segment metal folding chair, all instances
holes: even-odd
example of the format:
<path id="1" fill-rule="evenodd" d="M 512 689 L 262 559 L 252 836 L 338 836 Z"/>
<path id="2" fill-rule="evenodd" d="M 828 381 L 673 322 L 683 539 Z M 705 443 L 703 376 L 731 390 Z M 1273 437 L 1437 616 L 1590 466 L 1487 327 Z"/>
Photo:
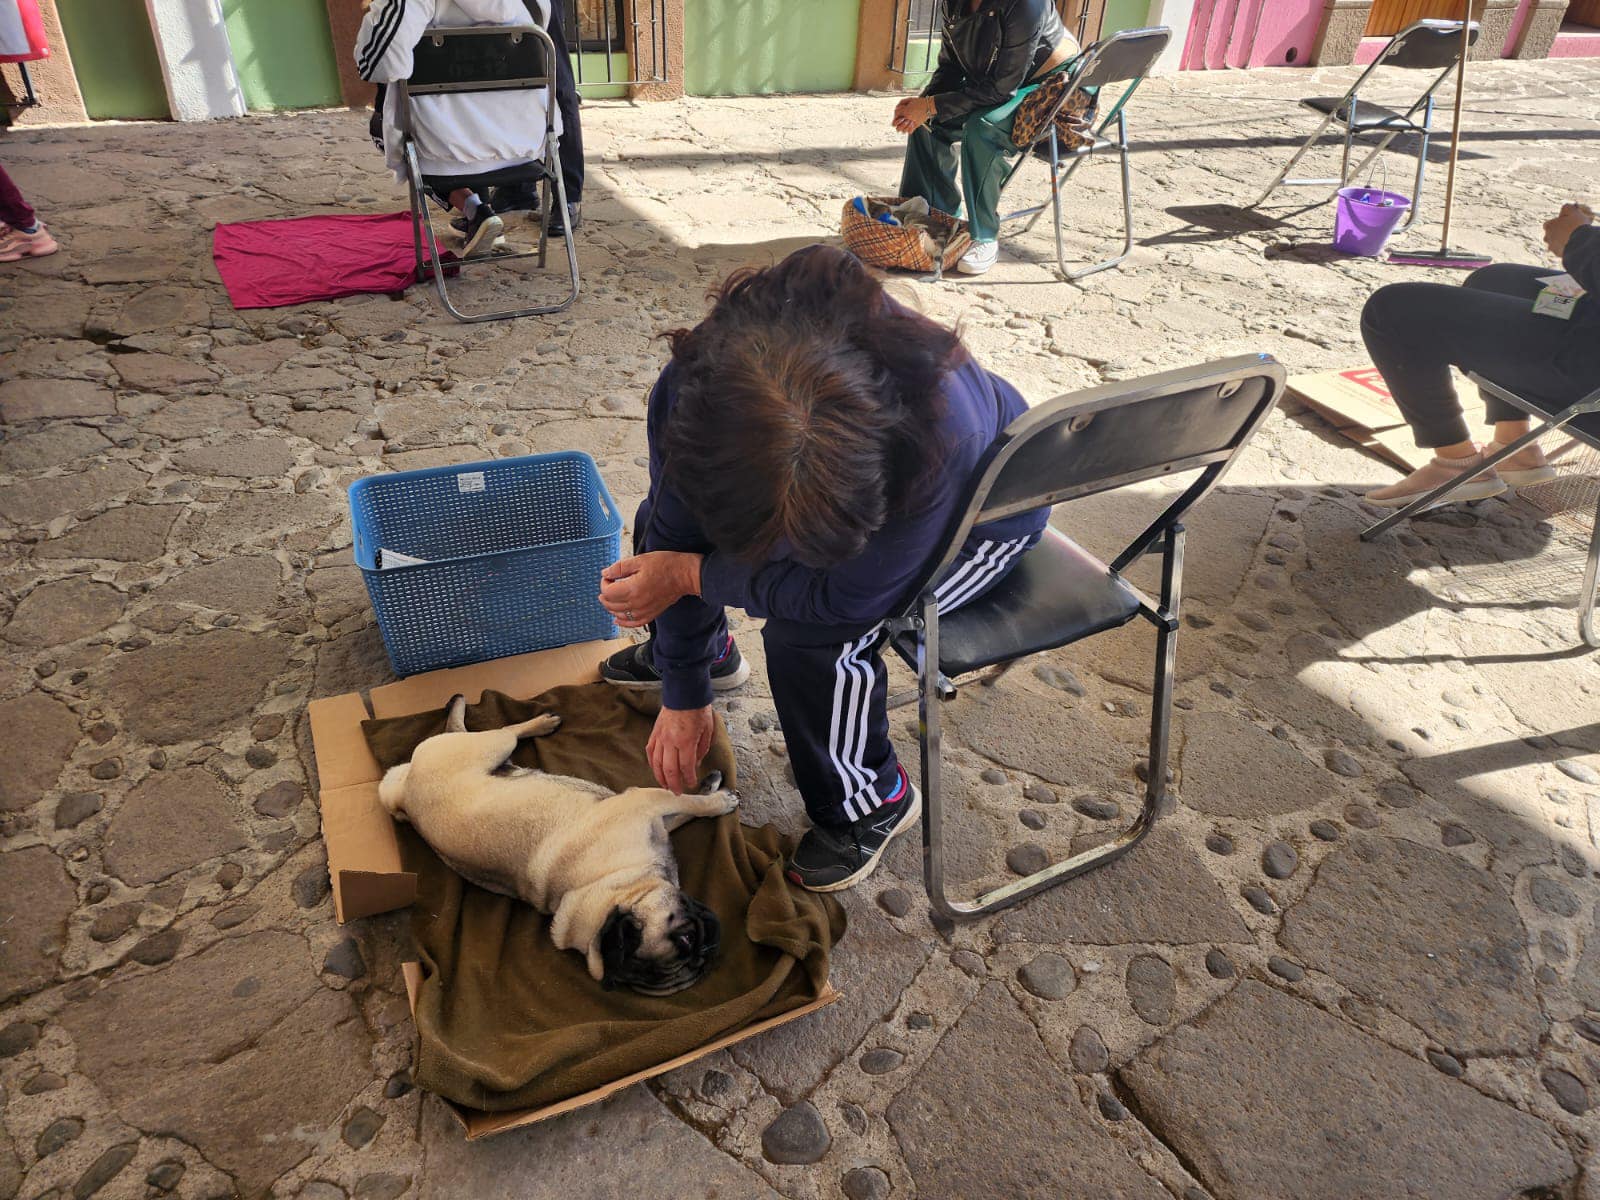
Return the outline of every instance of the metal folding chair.
<path id="1" fill-rule="evenodd" d="M 1575 418 L 1600 413 L 1600 388 L 1570 406 L 1553 414 L 1499 385 L 1476 374 L 1468 376 L 1479 387 L 1541 421 L 1525 435 L 1486 458 L 1485 467 L 1494 466 L 1552 431 L 1563 430 L 1574 440 L 1600 451 L 1600 420 L 1574 425 Z M 1593 528 L 1590 536 L 1583 582 L 1578 598 L 1577 611 L 1580 638 L 1590 647 L 1600 648 L 1600 632 L 1595 627 L 1595 608 L 1600 599 L 1600 494 L 1597 494 Z M 1370 541 L 1400 521 L 1448 502 L 1451 492 L 1475 476 L 1463 473 L 1362 531 L 1361 540 Z"/>
<path id="2" fill-rule="evenodd" d="M 1051 190 L 1050 201 L 1001 216 L 1001 223 L 1028 217 L 1024 232 L 1030 231 L 1047 206 L 1053 209 L 1057 265 L 1065 278 L 1075 280 L 1117 266 L 1129 256 L 1133 245 L 1130 150 L 1127 133 L 1126 106 L 1169 42 L 1172 32 L 1167 26 L 1122 31 L 1091 45 L 1072 68 L 1067 88 L 1036 141 L 1018 148 L 1024 152 L 1009 170 L 1001 184 L 1002 193 L 1025 162 L 1037 152 L 1049 165 Z M 1065 260 L 1060 190 L 1085 158 L 1102 149 L 1116 149 L 1120 161 L 1124 234 L 1123 248 L 1118 256 L 1076 271 L 1069 270 Z M 1064 153 L 1072 160 L 1063 172 L 1062 155 L 1055 129 L 1055 114 L 1077 93 L 1120 83 L 1128 85 L 1091 134 L 1091 143 Z M 1114 121 L 1118 130 L 1114 141 L 1105 136 Z"/>
<path id="3" fill-rule="evenodd" d="M 934 915 L 955 921 L 993 912 L 1117 858 L 1142 839 L 1164 804 L 1184 551 L 1183 517 L 1215 485 L 1279 401 L 1286 371 L 1267 355 L 1241 357 L 1062 396 L 1017 418 L 993 445 L 947 540 L 945 553 L 907 612 L 889 623 L 893 646 L 917 672 L 925 882 Z M 1156 651 L 1147 778 L 1142 809 L 1132 826 L 1117 838 L 980 896 L 973 902 L 952 902 L 946 891 L 939 701 L 954 697 L 958 678 L 1120 627 L 1141 615 L 1156 628 Z M 941 617 L 934 587 L 955 561 L 971 529 L 982 522 L 1186 472 L 1199 474 L 1108 566 L 1052 528 L 989 593 Z M 1153 551 L 1161 554 L 1160 596 L 1152 600 L 1124 578 L 1123 572 Z"/>
<path id="4" fill-rule="evenodd" d="M 555 49 L 547 32 L 535 25 L 434 28 L 427 30 L 416 48 L 411 78 L 399 84 L 397 115 L 407 172 L 419 280 L 431 275 L 443 307 L 461 322 L 477 322 L 565 311 L 577 299 L 579 288 L 577 253 L 570 220 L 562 223 L 571 287 L 565 299 L 555 304 L 468 314 L 460 310 L 449 295 L 445 277 L 468 267 L 535 257 L 540 267 L 545 266 L 548 237 L 547 223 L 541 219 L 537 250 L 441 262 L 441 253 L 426 207 L 426 190 L 415 146 L 411 101 L 413 96 L 545 89 L 547 98 L 542 158 L 526 165 L 505 169 L 483 177 L 484 183 L 500 186 L 536 182 L 540 188 L 542 214 L 550 212 L 550 191 L 553 182 L 561 212 L 566 212 L 566 197 L 558 155 L 559 140 L 555 130 Z"/>
<path id="5" fill-rule="evenodd" d="M 1329 199 L 1356 178 L 1403 132 L 1420 136 L 1410 212 L 1396 232 L 1408 230 L 1420 214 L 1436 92 L 1457 65 L 1462 42 L 1460 21 L 1429 20 L 1418 21 L 1396 34 L 1375 61 L 1360 76 L 1343 96 L 1302 99 L 1301 105 L 1324 116 L 1322 121 L 1250 208 L 1260 208 L 1277 188 L 1285 186 L 1333 186 Z M 1437 72 L 1427 88 L 1405 112 L 1362 101 L 1358 95 L 1375 73 L 1383 67 Z M 1339 178 L 1289 178 L 1289 172 L 1318 143 L 1330 125 L 1337 123 L 1344 129 L 1342 166 Z M 1355 168 L 1350 165 L 1357 135 L 1382 134 L 1381 138 Z M 1472 22 L 1468 40 L 1475 45 L 1480 26 Z"/>
<path id="6" fill-rule="evenodd" d="M 28 108 L 38 106 L 40 102 L 38 98 L 27 62 L 18 62 L 16 65 L 19 71 L 21 87 L 21 100 L 14 99 L 0 104 L 0 110 L 4 110 L 7 114 L 18 113 Z M 19 93 L 11 92 L 14 97 Z"/>

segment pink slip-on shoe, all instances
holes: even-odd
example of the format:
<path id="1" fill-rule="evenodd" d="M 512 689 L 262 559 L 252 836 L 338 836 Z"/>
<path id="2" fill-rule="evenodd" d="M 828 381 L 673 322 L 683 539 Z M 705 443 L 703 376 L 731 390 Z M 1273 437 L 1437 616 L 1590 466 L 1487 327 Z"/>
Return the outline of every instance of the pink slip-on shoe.
<path id="1" fill-rule="evenodd" d="M 1501 477 L 1514 488 L 1527 487 L 1551 481 L 1558 476 L 1557 470 L 1549 465 L 1546 456 L 1538 444 L 1534 443 L 1499 463 L 1496 468 Z M 1485 446 L 1484 455 L 1490 455 L 1504 448 L 1501 444 L 1492 440 Z"/>
<path id="2" fill-rule="evenodd" d="M 1363 497 L 1367 502 L 1380 507 L 1403 507 L 1447 482 L 1469 472 L 1475 476 L 1438 503 L 1463 502 L 1488 498 L 1503 493 L 1507 486 L 1494 469 L 1479 472 L 1484 455 L 1479 452 L 1470 456 L 1459 458 L 1434 457 L 1431 462 L 1411 473 L 1395 484 L 1369 492 Z"/>
<path id="3" fill-rule="evenodd" d="M 14 229 L 10 230 L 6 239 L 0 242 L 0 263 L 19 261 L 28 258 L 44 257 L 56 253 L 60 247 L 42 223 L 34 233 L 28 233 Z"/>

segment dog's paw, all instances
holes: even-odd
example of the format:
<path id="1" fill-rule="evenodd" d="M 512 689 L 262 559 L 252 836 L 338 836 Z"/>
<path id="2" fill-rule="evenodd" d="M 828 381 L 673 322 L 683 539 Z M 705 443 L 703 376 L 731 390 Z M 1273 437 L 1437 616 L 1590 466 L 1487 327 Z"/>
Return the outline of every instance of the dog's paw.
<path id="1" fill-rule="evenodd" d="M 562 719 L 558 714 L 544 714 L 536 719 L 530 724 L 530 732 L 532 736 L 544 736 L 552 733 L 560 727 Z"/>
<path id="2" fill-rule="evenodd" d="M 720 810 L 723 815 L 736 811 L 741 800 L 737 793 L 730 790 L 720 790 L 713 795 L 722 800 L 724 807 Z"/>

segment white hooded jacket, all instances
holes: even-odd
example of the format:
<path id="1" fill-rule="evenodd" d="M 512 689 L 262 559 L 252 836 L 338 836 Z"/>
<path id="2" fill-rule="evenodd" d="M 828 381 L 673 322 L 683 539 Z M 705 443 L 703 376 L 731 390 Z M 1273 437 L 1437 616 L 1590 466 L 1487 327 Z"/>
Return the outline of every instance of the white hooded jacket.
<path id="1" fill-rule="evenodd" d="M 481 174 L 541 159 L 548 93 L 542 89 L 414 96 L 411 100 L 414 136 L 420 168 L 426 175 L 465 176 Z M 548 24 L 550 0 L 375 0 L 364 17 L 356 38 L 355 59 L 363 80 L 392 84 L 408 78 L 413 70 L 413 50 L 429 27 Z M 398 88 L 388 89 L 383 116 L 385 159 L 403 182 L 404 167 L 396 116 L 400 99 Z M 559 111 L 555 127 L 560 131 Z"/>

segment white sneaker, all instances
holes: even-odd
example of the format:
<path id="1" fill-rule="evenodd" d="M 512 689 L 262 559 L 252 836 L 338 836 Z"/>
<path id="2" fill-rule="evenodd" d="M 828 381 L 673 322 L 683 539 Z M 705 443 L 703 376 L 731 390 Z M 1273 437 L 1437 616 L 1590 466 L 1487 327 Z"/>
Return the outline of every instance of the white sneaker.
<path id="1" fill-rule="evenodd" d="M 974 241 L 968 250 L 957 263 L 956 269 L 960 274 L 977 276 L 985 273 L 995 265 L 998 257 L 998 242 L 980 242 Z"/>

